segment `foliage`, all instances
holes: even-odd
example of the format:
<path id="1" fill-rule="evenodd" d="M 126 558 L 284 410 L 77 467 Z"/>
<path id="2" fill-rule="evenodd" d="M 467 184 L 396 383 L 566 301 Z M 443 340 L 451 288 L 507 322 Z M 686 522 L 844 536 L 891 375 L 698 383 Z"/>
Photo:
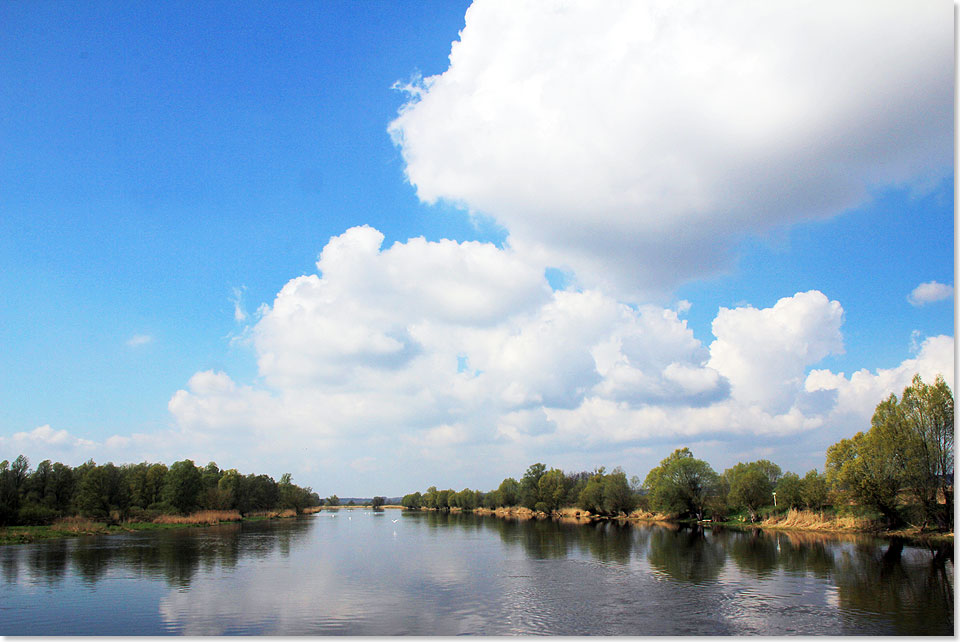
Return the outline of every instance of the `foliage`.
<path id="1" fill-rule="evenodd" d="M 699 520 L 703 519 L 704 508 L 708 500 L 720 492 L 720 478 L 706 461 L 695 459 L 688 447 L 676 450 L 649 473 L 644 483 L 651 496 L 651 505 L 662 512 L 693 516 Z"/>
<path id="2" fill-rule="evenodd" d="M 508 477 L 502 481 L 497 490 L 498 494 L 498 506 L 514 506 L 519 503 L 520 493 L 520 485 L 518 481 L 512 477 Z"/>
<path id="3" fill-rule="evenodd" d="M 422 504 L 422 497 L 420 492 L 417 492 L 403 496 L 401 500 L 401 505 L 407 509 L 417 510 L 421 508 Z"/>
<path id="4" fill-rule="evenodd" d="M 806 474 L 802 480 L 801 493 L 803 502 L 807 509 L 813 511 L 822 510 L 828 503 L 828 486 L 826 476 L 814 469 Z"/>
<path id="5" fill-rule="evenodd" d="M 544 464 L 538 462 L 529 466 L 520 482 L 519 499 L 521 505 L 532 510 L 536 510 L 536 504 L 541 501 L 539 484 L 541 478 L 546 472 L 546 468 Z"/>
<path id="6" fill-rule="evenodd" d="M 241 475 L 235 470 L 222 470 L 212 461 L 201 469 L 188 460 L 174 463 L 169 469 L 165 464 L 144 462 L 119 466 L 109 463 L 100 466 L 92 460 L 74 468 L 59 462 L 41 461 L 31 473 L 27 458 L 21 455 L 12 464 L 5 460 L 0 463 L 0 526 L 46 524 L 76 515 L 111 523 L 129 519 L 152 519 L 160 515 L 184 514 L 197 509 L 258 511 L 285 508 L 299 513 L 306 507 L 320 504 L 320 498 L 309 489 L 293 484 L 288 473 L 278 485 L 270 476 Z"/>
<path id="7" fill-rule="evenodd" d="M 787 472 L 780 479 L 775 488 L 777 499 L 777 505 L 782 507 L 798 509 L 803 507 L 805 503 L 803 497 L 803 480 L 795 473 L 791 472 Z"/>
<path id="8" fill-rule="evenodd" d="M 893 394 L 878 404 L 872 419 L 870 430 L 832 445 L 827 452 L 827 481 L 848 500 L 877 509 L 890 524 L 895 525 L 903 521 L 899 509 L 902 493 L 911 498 L 919 508 L 924 523 L 935 523 L 944 529 L 952 525 L 953 427 L 953 394 L 940 376 L 932 386 L 925 385 L 919 376 L 915 376 L 911 385 L 904 390 L 901 401 Z M 946 499 L 946 504 L 939 504 L 939 498 Z"/>
<path id="9" fill-rule="evenodd" d="M 374 510 L 382 508 L 386 502 L 386 498 L 383 496 L 376 496 L 372 498 L 371 505 Z"/>
<path id="10" fill-rule="evenodd" d="M 747 510 L 752 522 L 757 520 L 759 508 L 773 503 L 773 493 L 781 474 L 781 469 L 776 465 L 766 460 L 760 460 L 755 462 L 745 463 L 739 463 L 724 472 L 723 478 L 729 486 L 728 503 L 733 506 Z"/>
<path id="11" fill-rule="evenodd" d="M 609 474 L 605 474 L 605 469 L 600 467 L 590 478 L 583 487 L 578 498 L 577 505 L 581 508 L 594 514 L 615 516 L 629 513 L 636 507 L 636 493 L 632 490 L 625 474 L 619 467 Z"/>
<path id="12" fill-rule="evenodd" d="M 180 513 L 188 513 L 196 509 L 199 504 L 199 494 L 202 487 L 202 473 L 194 464 L 192 460 L 186 459 L 175 463 L 171 465 L 165 477 L 161 495 L 163 500 L 176 508 Z"/>

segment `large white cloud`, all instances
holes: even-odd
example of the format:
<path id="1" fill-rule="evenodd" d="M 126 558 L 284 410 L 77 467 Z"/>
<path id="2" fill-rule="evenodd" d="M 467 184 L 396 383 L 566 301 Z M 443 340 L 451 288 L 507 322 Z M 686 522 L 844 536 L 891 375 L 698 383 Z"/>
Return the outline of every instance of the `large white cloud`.
<path id="1" fill-rule="evenodd" d="M 405 159 L 408 178 L 423 201 L 443 199 L 492 216 L 508 229 L 513 247 L 556 265 L 572 267 L 584 283 L 616 285 L 621 292 L 661 289 L 724 267 L 731 244 L 743 235 L 783 224 L 834 215 L 865 200 L 872 188 L 908 181 L 938 179 L 951 171 L 953 111 L 953 5 L 948 2 L 862 1 L 811 2 L 630 0 L 590 3 L 481 0 L 469 7 L 459 41 L 453 43 L 448 70 L 409 87 L 413 97 L 389 128 Z"/>
<path id="2" fill-rule="evenodd" d="M 439 483 L 488 487 L 536 460 L 579 468 L 621 464 L 640 474 L 674 446 L 710 442 L 714 451 L 733 457 L 762 451 L 788 468 L 821 466 L 824 447 L 867 427 L 875 405 L 891 392 L 900 393 L 916 372 L 928 380 L 941 373 L 953 386 L 953 339 L 942 335 L 925 339 L 913 357 L 889 369 L 843 374 L 815 368 L 820 360 L 843 350 L 841 304 L 816 291 L 796 293 L 767 308 L 744 306 L 718 310 L 709 346 L 695 336 L 681 316 L 689 306 L 685 301 L 672 310 L 652 305 L 627 305 L 598 290 L 550 290 L 541 267 L 510 250 L 487 244 L 412 240 L 382 249 L 382 235 L 370 228 L 353 228 L 329 241 L 318 263 L 319 273 L 291 279 L 246 335 L 259 361 L 260 377 L 254 383 L 240 384 L 224 372 L 198 371 L 168 402 L 174 424 L 169 431 L 113 437 L 99 445 L 47 426 L 0 440 L 3 449 L 43 457 L 53 448 L 69 463 L 78 463 L 93 454 L 105 461 L 216 461 L 222 466 L 277 475 L 287 471 L 322 492 L 393 493 Z M 460 298 L 428 277 L 442 266 L 470 297 Z"/>
<path id="3" fill-rule="evenodd" d="M 533 459 L 555 456 L 587 467 L 610 462 L 593 460 L 588 452 L 614 458 L 680 439 L 744 444 L 826 431 L 837 440 L 867 426 L 874 405 L 889 392 L 900 392 L 914 372 L 944 374 L 952 386 L 953 340 L 949 337 L 928 338 L 917 356 L 892 369 L 846 375 L 810 369 L 826 356 L 842 352 L 842 306 L 818 291 L 798 293 L 764 309 L 747 306 L 719 310 L 712 328 L 716 338 L 708 346 L 695 337 L 678 311 L 651 305 L 626 305 L 597 290 L 550 291 L 541 268 L 511 250 L 483 244 L 414 240 L 383 249 L 378 231 L 356 227 L 329 241 L 318 263 L 320 273 L 292 279 L 266 308 L 250 334 L 263 377 L 258 385 L 239 385 L 224 373 L 200 372 L 169 402 L 180 436 L 213 458 L 254 445 L 298 471 L 312 465 L 330 478 L 375 478 L 381 483 L 422 475 L 431 484 L 447 473 L 457 483 L 490 484 L 491 476 L 514 474 Z M 440 261 L 471 297 L 459 299 L 442 287 L 429 287 L 431 266 Z"/>
<path id="4" fill-rule="evenodd" d="M 779 300 L 773 307 L 765 309 L 746 307 L 731 309 L 721 308 L 713 324 L 713 333 L 717 338 L 711 345 L 710 365 L 727 376 L 731 383 L 734 396 L 745 405 L 756 404 L 768 410 L 785 411 L 793 404 L 797 390 L 801 389 L 807 367 L 818 362 L 830 354 L 842 352 L 842 308 L 838 301 L 830 301 L 821 292 L 812 291 Z"/>

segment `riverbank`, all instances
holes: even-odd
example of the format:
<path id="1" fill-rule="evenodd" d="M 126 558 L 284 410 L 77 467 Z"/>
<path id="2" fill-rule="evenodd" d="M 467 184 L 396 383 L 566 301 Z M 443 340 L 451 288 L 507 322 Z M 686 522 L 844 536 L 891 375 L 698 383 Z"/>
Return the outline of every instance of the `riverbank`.
<path id="1" fill-rule="evenodd" d="M 548 513 L 515 506 L 492 509 L 483 508 L 473 509 L 475 514 L 515 519 L 559 519 L 564 521 L 585 523 L 600 520 L 617 520 L 625 522 L 640 522 L 670 524 L 690 524 L 711 527 L 833 534 L 862 534 L 883 537 L 896 537 L 932 543 L 953 543 L 954 533 L 924 530 L 916 526 L 908 526 L 895 529 L 886 528 L 877 520 L 849 515 L 840 515 L 802 510 L 791 510 L 753 523 L 746 521 L 703 521 L 679 519 L 672 515 L 640 511 L 614 517 L 595 515 L 585 510 L 569 507 Z M 460 512 L 456 507 L 450 512 Z"/>
<path id="2" fill-rule="evenodd" d="M 887 527 L 878 520 L 850 515 L 833 515 L 803 510 L 798 511 L 791 509 L 785 513 L 771 516 L 757 523 L 739 522 L 720 522 L 716 525 L 785 531 L 797 531 L 808 532 L 865 534 L 883 537 L 894 537 L 938 543 L 953 543 L 954 532 L 946 532 L 926 530 L 918 526 L 909 525 L 892 529 Z"/>
<path id="3" fill-rule="evenodd" d="M 49 525 L 29 526 L 12 526 L 0 528 L 0 545 L 28 543 L 39 540 L 92 535 L 105 535 L 195 527 L 206 527 L 221 524 L 293 518 L 298 514 L 292 509 L 261 511 L 242 515 L 237 511 L 202 511 L 188 515 L 162 515 L 151 521 L 126 521 L 114 524 L 110 524 L 79 517 L 63 518 Z M 321 507 L 314 507 L 303 510 L 304 514 L 318 512 Z"/>

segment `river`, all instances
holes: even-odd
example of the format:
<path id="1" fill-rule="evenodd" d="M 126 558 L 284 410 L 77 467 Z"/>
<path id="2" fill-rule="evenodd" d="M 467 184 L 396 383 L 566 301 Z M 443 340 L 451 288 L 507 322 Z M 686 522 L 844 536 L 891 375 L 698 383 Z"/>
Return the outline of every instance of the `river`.
<path id="1" fill-rule="evenodd" d="M 681 528 L 654 524 L 570 523 L 553 520 L 524 521 L 460 514 L 352 509 L 293 519 L 46 541 L 0 547 L 0 635 L 322 635 L 543 634 L 566 635 L 831 635 L 954 634 L 952 546 L 939 551 L 869 537 Z"/>

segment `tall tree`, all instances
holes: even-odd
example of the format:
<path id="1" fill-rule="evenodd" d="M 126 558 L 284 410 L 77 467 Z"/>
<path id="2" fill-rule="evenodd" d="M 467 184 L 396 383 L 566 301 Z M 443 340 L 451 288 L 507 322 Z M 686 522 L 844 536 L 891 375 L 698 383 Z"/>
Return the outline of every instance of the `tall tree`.
<path id="1" fill-rule="evenodd" d="M 539 462 L 529 466 L 520 482 L 519 498 L 521 505 L 532 510 L 536 508 L 537 503 L 541 501 L 539 483 L 541 478 L 546 472 L 546 466 Z"/>
<path id="2" fill-rule="evenodd" d="M 724 472 L 724 478 L 729 486 L 728 500 L 730 504 L 748 510 L 751 522 L 756 521 L 759 509 L 763 506 L 773 503 L 773 494 L 776 483 L 780 480 L 781 472 L 780 467 L 766 460 L 760 460 L 755 462 L 745 463 L 739 463 Z"/>
<path id="3" fill-rule="evenodd" d="M 899 509 L 901 492 L 913 498 L 925 523 L 935 522 L 943 528 L 953 524 L 952 492 L 953 461 L 953 394 L 940 376 L 931 387 L 927 385 L 916 375 L 899 400 L 892 394 L 878 404 L 872 418 L 870 430 L 832 445 L 827 451 L 827 477 L 829 484 L 855 502 L 876 508 L 891 525 L 902 521 Z M 942 498 L 946 503 L 938 504 Z"/>
<path id="4" fill-rule="evenodd" d="M 185 514 L 195 510 L 198 506 L 202 484 L 201 471 L 192 460 L 186 459 L 171 465 L 165 476 L 162 494 L 163 500 L 172 506 L 178 511 Z"/>
<path id="5" fill-rule="evenodd" d="M 690 515 L 702 521 L 704 508 L 709 498 L 718 492 L 720 481 L 719 475 L 703 460 L 695 459 L 688 447 L 677 450 L 659 463 L 661 464 L 649 472 L 644 484 L 650 493 L 653 505 L 660 511 Z"/>

